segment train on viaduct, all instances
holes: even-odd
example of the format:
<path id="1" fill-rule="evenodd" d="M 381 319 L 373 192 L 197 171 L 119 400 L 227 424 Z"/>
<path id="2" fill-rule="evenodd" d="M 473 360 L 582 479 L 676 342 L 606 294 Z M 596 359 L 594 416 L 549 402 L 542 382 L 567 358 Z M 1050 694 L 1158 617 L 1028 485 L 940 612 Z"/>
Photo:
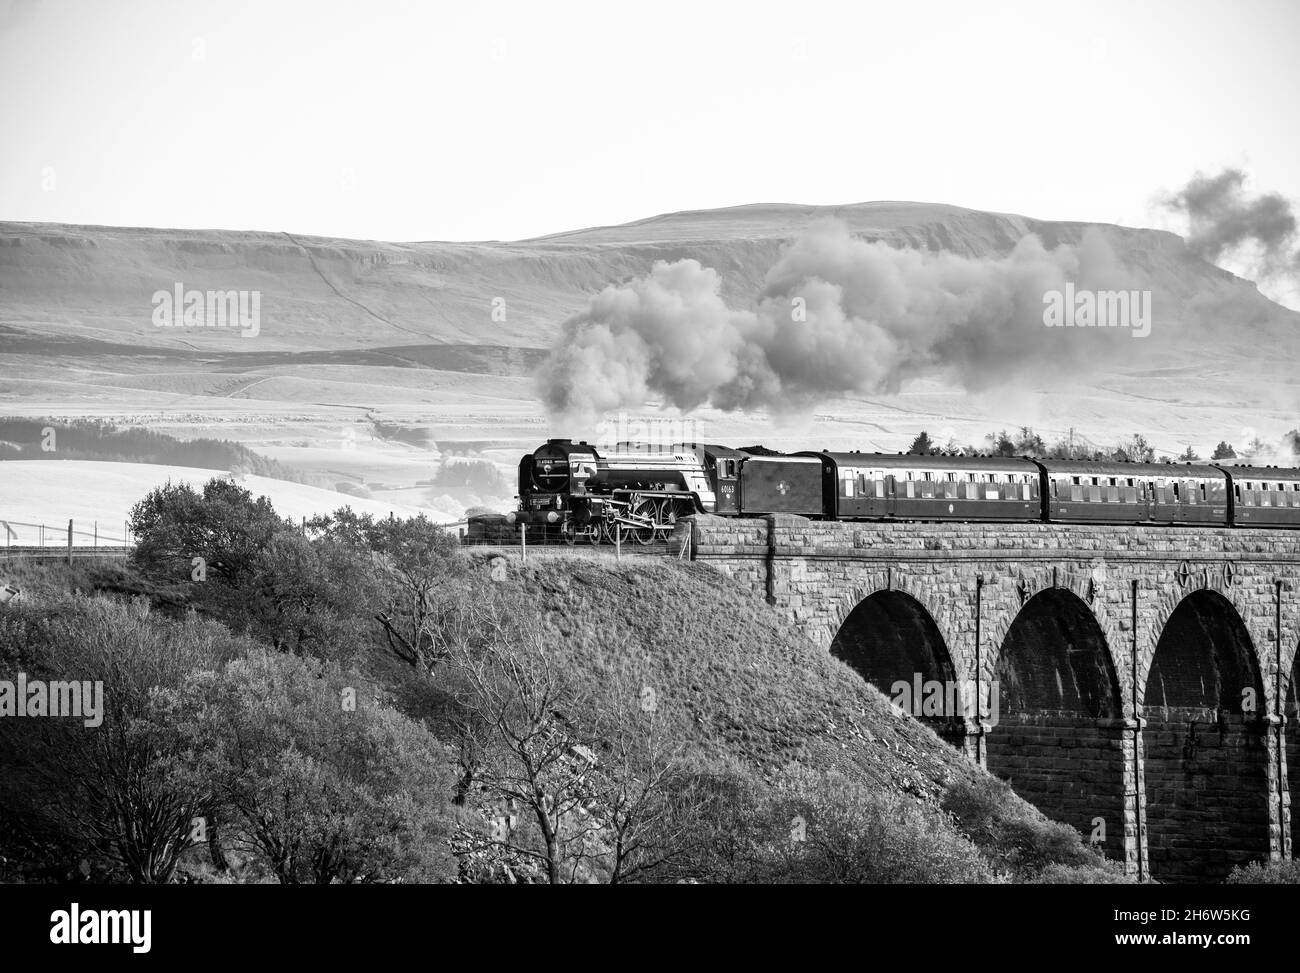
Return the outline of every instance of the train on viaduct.
<path id="1" fill-rule="evenodd" d="M 661 538 L 730 575 L 787 614 L 808 636 L 887 694 L 922 686 L 961 687 L 937 707 L 912 707 L 910 712 L 1055 819 L 1070 823 L 1138 877 L 1177 882 L 1218 880 L 1246 861 L 1292 857 L 1293 831 L 1288 767 L 1297 763 L 1295 667 L 1300 630 L 1300 469 L 1017 457 L 774 450 L 678 442 L 657 450 L 628 442 L 606 449 L 555 438 L 519 460 L 519 509 L 505 518 L 511 526 L 572 542 L 648 544 Z"/>

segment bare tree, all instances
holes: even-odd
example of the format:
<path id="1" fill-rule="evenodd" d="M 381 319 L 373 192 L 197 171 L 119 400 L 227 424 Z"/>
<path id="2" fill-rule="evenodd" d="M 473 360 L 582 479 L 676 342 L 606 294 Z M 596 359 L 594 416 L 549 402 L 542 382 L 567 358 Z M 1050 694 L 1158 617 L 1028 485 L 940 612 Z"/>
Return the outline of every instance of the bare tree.
<path id="1" fill-rule="evenodd" d="M 680 753 L 669 746 L 655 708 L 640 714 L 625 702 L 630 696 L 620 693 L 614 705 L 615 719 L 607 721 L 608 750 L 600 769 L 599 801 L 608 845 L 609 884 L 620 884 L 654 877 L 683 854 L 694 831 L 692 816 L 674 806 L 670 792 L 682 773 Z"/>
<path id="2" fill-rule="evenodd" d="M 510 831 L 493 836 L 491 843 L 539 863 L 553 885 L 574 877 L 575 870 L 590 854 L 589 846 L 600 826 L 591 812 L 593 797 L 592 778 L 596 762 L 595 740 L 564 712 L 583 702 L 577 689 L 568 684 L 547 652 L 539 629 L 517 626 L 509 638 L 495 639 L 478 646 L 459 644 L 448 660 L 455 677 L 451 681 L 465 713 L 461 729 L 478 761 L 473 777 L 491 793 L 522 808 L 536 826 L 541 848 L 527 842 L 521 833 Z"/>

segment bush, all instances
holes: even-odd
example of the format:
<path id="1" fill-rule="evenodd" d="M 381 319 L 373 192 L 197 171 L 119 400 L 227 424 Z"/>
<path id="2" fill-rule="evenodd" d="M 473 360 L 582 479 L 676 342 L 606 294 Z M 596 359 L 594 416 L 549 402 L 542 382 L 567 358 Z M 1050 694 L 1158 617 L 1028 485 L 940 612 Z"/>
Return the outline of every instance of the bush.
<path id="1" fill-rule="evenodd" d="M 174 723 L 185 727 L 195 757 L 175 770 L 179 779 L 214 781 L 223 831 L 238 849 L 251 853 L 282 883 L 446 881 L 454 872 L 447 845 L 453 777 L 449 753 L 424 728 L 378 703 L 358 678 L 317 662 L 259 651 L 228 664 L 221 672 L 198 673 L 169 698 Z"/>
<path id="2" fill-rule="evenodd" d="M 920 883 L 924 884 L 993 882 L 994 875 L 976 848 L 955 830 L 950 820 L 936 809 L 897 793 L 872 791 L 834 773 L 821 776 L 801 775 L 794 780 L 791 797 L 775 801 L 787 828 L 800 809 L 804 809 L 804 840 L 793 844 L 793 853 L 781 856 L 781 867 L 776 868 L 773 880 L 799 882 L 871 884 Z"/>
<path id="3" fill-rule="evenodd" d="M 369 615 L 380 599 L 382 589 L 371 556 L 349 546 L 325 540 L 311 542 L 296 532 L 283 532 L 275 535 L 255 559 L 245 587 L 225 600 L 222 609 L 223 617 L 276 649 L 347 664 L 357 661 L 372 636 L 374 625 Z"/>
<path id="4" fill-rule="evenodd" d="M 27 879 L 42 877 L 24 866 L 40 864 L 46 877 L 62 880 L 73 874 L 142 883 L 170 881 L 181 854 L 192 844 L 192 821 L 209 813 L 213 804 L 212 785 L 200 779 L 180 780 L 169 771 L 173 760 L 183 759 L 188 746 L 178 728 L 160 708 L 161 692 L 180 685 L 191 670 L 219 664 L 249 647 L 221 626 L 192 616 L 179 623 L 154 616 L 143 600 L 126 603 L 67 595 L 45 606 L 10 608 L 0 615 L 0 643 L 6 646 L 0 669 L 6 679 L 24 671 L 30 679 L 57 679 L 102 684 L 100 724 L 87 726 L 85 719 L 2 719 L 0 732 L 0 854 L 15 859 Z"/>
<path id="5" fill-rule="evenodd" d="M 1300 861 L 1294 859 L 1287 861 L 1252 862 L 1246 865 L 1235 867 L 1225 881 L 1225 884 L 1300 884 Z"/>
<path id="6" fill-rule="evenodd" d="M 292 530 L 291 526 L 276 515 L 266 496 L 254 500 L 250 492 L 227 480 L 214 479 L 205 484 L 201 495 L 187 484 L 159 486 L 133 507 L 129 527 L 138 540 L 131 560 L 148 573 L 173 579 L 190 578 L 197 581 L 208 576 L 237 586 L 252 569 L 256 557 L 277 533 Z"/>
<path id="7" fill-rule="evenodd" d="M 1106 860 L 1098 853 L 1084 844 L 1079 833 L 1067 825 L 1048 819 L 1030 805 L 1018 799 L 1009 785 L 988 774 L 952 784 L 943 795 L 943 808 L 951 813 L 964 833 L 985 850 L 998 869 L 1009 869 L 1014 879 L 1027 880 L 1050 866 L 1093 868 L 1107 868 Z"/>
<path id="8" fill-rule="evenodd" d="M 684 774 L 676 783 L 675 814 L 689 818 L 688 839 L 666 873 L 694 881 L 731 883 L 802 884 L 978 883 L 996 880 L 977 848 L 955 830 L 950 820 L 938 810 L 894 793 L 871 790 L 838 774 L 800 771 L 773 787 L 737 765 Z"/>
<path id="9" fill-rule="evenodd" d="M 1125 874 L 1117 862 L 1107 861 L 1103 864 L 1091 866 L 1050 865 L 1025 880 L 1029 884 L 1136 884 L 1136 878 Z"/>

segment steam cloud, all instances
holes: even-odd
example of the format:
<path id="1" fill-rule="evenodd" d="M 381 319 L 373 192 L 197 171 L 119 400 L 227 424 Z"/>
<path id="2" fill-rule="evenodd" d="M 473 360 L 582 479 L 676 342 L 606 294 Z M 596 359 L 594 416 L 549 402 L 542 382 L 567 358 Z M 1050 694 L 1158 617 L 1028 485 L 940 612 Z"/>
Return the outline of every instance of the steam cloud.
<path id="1" fill-rule="evenodd" d="M 1100 231 L 1088 230 L 1079 244 L 1047 250 L 1036 236 L 1025 237 L 1004 257 L 978 258 L 907 249 L 855 239 L 839 221 L 817 222 L 782 253 L 751 308 L 730 308 L 721 296 L 719 274 L 692 259 L 656 263 L 648 276 L 602 290 L 584 311 L 564 322 L 562 338 L 539 372 L 539 392 L 552 416 L 579 417 L 642 405 L 653 396 L 686 412 L 706 404 L 726 411 L 766 409 L 779 413 L 802 412 L 820 400 L 837 395 L 897 390 L 905 379 L 924 374 L 945 374 L 975 390 L 1027 369 L 1078 368 L 1084 346 L 1090 363 L 1104 368 L 1104 356 L 1132 353 L 1128 334 L 1044 327 L 1044 293 L 1072 281 L 1077 287 L 1104 290 L 1151 286 L 1129 280 Z"/>
<path id="2" fill-rule="evenodd" d="M 1255 249 L 1259 256 L 1259 265 L 1251 269 L 1255 275 L 1264 278 L 1283 278 L 1300 275 L 1300 254 L 1297 250 L 1297 220 L 1291 203 L 1280 194 L 1268 193 L 1251 197 L 1244 190 L 1246 175 L 1241 170 L 1228 168 L 1211 177 L 1199 172 L 1181 189 L 1164 200 L 1165 207 L 1188 216 L 1190 232 L 1188 246 L 1201 257 L 1215 263 L 1247 247 Z"/>

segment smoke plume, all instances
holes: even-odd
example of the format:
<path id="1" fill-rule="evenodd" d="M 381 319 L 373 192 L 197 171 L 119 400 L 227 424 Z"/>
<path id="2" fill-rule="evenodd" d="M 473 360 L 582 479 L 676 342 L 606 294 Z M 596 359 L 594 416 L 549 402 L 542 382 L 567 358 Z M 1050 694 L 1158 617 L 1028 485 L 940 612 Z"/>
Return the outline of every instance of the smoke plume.
<path id="1" fill-rule="evenodd" d="M 950 253 L 902 249 L 854 238 L 840 222 L 817 222 L 784 251 L 749 308 L 734 308 L 722 300 L 720 275 L 692 259 L 656 263 L 647 276 L 600 291 L 585 310 L 565 322 L 561 339 L 539 373 L 539 391 L 551 415 L 577 418 L 640 405 L 653 397 L 685 411 L 706 405 L 725 410 L 767 410 L 777 413 L 804 413 L 817 401 L 845 394 L 897 390 L 906 379 L 927 374 L 945 375 L 974 391 L 1028 369 L 1077 371 L 1087 363 L 1099 367 L 1135 349 L 1127 332 L 1044 327 L 1044 294 L 1069 282 L 1080 289 L 1150 288 L 1150 283 L 1131 280 L 1099 230 L 1088 230 L 1079 243 L 1047 250 L 1036 236 L 1026 236 L 1005 256 L 972 259 Z"/>
<path id="2" fill-rule="evenodd" d="M 1241 170 L 1228 168 L 1211 177 L 1199 172 L 1181 189 L 1164 200 L 1166 208 L 1187 216 L 1189 225 L 1188 245 L 1196 254 L 1212 262 L 1244 254 L 1246 261 L 1253 263 L 1248 272 L 1261 279 L 1285 278 L 1300 275 L 1300 253 L 1297 249 L 1297 219 L 1291 203 L 1280 194 L 1272 193 L 1250 196 L 1244 189 L 1246 175 Z"/>

